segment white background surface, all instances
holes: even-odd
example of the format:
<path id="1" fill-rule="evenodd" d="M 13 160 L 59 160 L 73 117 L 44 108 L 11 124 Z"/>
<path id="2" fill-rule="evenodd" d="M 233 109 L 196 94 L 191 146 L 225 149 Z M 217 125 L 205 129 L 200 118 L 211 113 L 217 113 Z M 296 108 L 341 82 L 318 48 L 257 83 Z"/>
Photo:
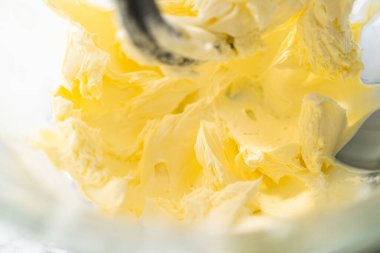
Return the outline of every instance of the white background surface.
<path id="1" fill-rule="evenodd" d="M 0 0 L 0 137 L 15 134 L 26 135 L 37 130 L 48 119 L 50 112 L 50 92 L 60 81 L 60 71 L 65 50 L 68 22 L 56 16 L 45 4 L 43 0 Z M 56 250 L 52 245 L 43 245 L 27 238 L 1 223 L 0 224 L 0 253 L 61 253 L 65 251 Z"/>
<path id="2" fill-rule="evenodd" d="M 67 22 L 59 18 L 46 6 L 42 0 L 0 0 L 0 69 L 1 73 L 0 80 L 0 111 L 1 115 L 0 120 L 0 128 L 2 132 L 18 132 L 33 131 L 37 124 L 45 120 L 49 109 L 49 90 L 59 82 L 60 76 L 61 63 L 63 58 L 66 39 Z"/>

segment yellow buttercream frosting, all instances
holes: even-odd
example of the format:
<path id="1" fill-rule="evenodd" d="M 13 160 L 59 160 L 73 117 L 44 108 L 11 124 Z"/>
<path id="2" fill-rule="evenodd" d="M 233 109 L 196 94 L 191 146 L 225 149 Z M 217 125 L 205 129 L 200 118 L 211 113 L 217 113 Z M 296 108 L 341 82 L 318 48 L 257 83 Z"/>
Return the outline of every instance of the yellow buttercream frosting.
<path id="1" fill-rule="evenodd" d="M 361 60 L 357 43 L 361 24 L 350 24 L 349 19 L 353 0 L 284 0 L 268 1 L 246 0 L 165 0 L 158 1 L 166 15 L 210 32 L 226 34 L 235 40 L 236 55 L 227 62 L 207 62 L 184 75 L 153 65 L 145 66 L 129 54 L 129 45 L 124 43 L 114 11 L 101 9 L 79 0 L 48 0 L 53 9 L 72 20 L 63 70 L 63 82 L 55 91 L 53 102 L 55 127 L 41 132 L 42 147 L 56 167 L 69 173 L 84 194 L 100 208 L 111 213 L 145 218 L 162 217 L 184 224 L 193 224 L 222 230 L 255 225 L 260 219 L 291 218 L 351 202 L 359 197 L 360 180 L 334 161 L 334 157 L 341 146 L 349 140 L 356 125 L 379 106 L 379 87 L 363 85 L 360 80 Z"/>

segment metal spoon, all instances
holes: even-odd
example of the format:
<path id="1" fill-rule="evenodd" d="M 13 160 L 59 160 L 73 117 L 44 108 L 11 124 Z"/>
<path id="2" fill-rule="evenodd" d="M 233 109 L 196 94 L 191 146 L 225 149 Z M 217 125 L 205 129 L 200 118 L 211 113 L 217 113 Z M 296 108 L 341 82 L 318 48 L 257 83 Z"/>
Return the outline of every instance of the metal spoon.
<path id="1" fill-rule="evenodd" d="M 374 173 L 380 171 L 380 110 L 377 110 L 367 119 L 364 122 L 350 141 L 337 153 L 336 158 L 339 162 L 349 166 L 357 172 L 368 173 Z"/>
<path id="2" fill-rule="evenodd" d="M 205 60 L 218 60 L 229 57 L 233 52 L 233 44 L 221 35 L 213 34 L 200 28 L 197 28 L 196 34 L 179 28 L 177 24 L 171 24 L 163 18 L 154 0 L 115 0 L 118 7 L 123 25 L 132 43 L 143 53 L 147 56 L 154 59 L 163 64 L 174 66 L 184 66 L 195 65 Z M 201 32 L 207 39 L 202 41 L 197 37 Z"/>

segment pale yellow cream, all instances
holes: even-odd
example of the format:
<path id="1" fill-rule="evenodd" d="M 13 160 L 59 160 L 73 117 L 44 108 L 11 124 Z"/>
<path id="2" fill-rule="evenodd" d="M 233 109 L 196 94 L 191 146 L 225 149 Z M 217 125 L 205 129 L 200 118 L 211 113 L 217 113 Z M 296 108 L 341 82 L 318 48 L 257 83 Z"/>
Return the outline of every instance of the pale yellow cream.
<path id="1" fill-rule="evenodd" d="M 352 134 L 353 127 L 379 106 L 379 88 L 375 86 L 364 86 L 359 78 L 362 65 L 357 41 L 362 24 L 350 24 L 348 20 L 353 0 L 286 0 L 268 1 L 246 0 L 161 0 L 161 6 L 168 15 L 182 16 L 180 21 L 216 33 L 224 33 L 234 38 L 237 46 L 236 55 L 228 62 L 208 62 L 196 68 L 193 73 L 182 76 L 155 66 L 145 66 L 132 59 L 120 35 L 114 12 L 99 9 L 79 0 L 48 0 L 49 4 L 57 11 L 73 21 L 63 68 L 63 81 L 56 91 L 53 99 L 55 127 L 41 133 L 42 147 L 56 167 L 69 173 L 84 194 L 100 208 L 114 214 L 129 215 L 146 219 L 163 218 L 183 224 L 193 224 L 219 230 L 260 227 L 260 219 L 292 218 L 352 202 L 360 197 L 361 182 L 334 161 L 334 155 Z"/>

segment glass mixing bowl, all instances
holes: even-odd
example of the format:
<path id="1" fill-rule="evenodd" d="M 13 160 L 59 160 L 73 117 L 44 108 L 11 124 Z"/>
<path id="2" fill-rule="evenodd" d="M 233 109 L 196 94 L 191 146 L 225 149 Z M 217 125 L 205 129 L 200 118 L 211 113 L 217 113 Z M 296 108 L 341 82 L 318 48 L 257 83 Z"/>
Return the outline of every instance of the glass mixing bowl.
<path id="1" fill-rule="evenodd" d="M 99 214 L 91 204 L 83 199 L 68 177 L 54 169 L 43 154 L 33 146 L 38 130 L 48 125 L 51 116 L 50 93 L 55 85 L 60 82 L 60 70 L 65 48 L 68 22 L 59 18 L 40 0 L 0 1 L 0 124 L 0 222 L 20 231 L 34 239 L 46 243 L 51 243 L 69 252 L 113 253 L 144 252 L 213 252 L 217 253 L 230 252 L 316 252 L 374 252 L 380 248 L 380 190 L 377 186 L 378 178 L 373 177 L 370 186 L 373 190 L 369 197 L 354 205 L 332 213 L 300 219 L 295 222 L 285 222 L 272 230 L 267 230 L 231 235 L 179 230 L 161 226 L 147 227 L 137 222 L 117 219 Z M 380 18 L 376 18 L 364 29 L 361 43 L 365 67 L 362 78 L 367 82 L 373 83 L 380 82 Z M 365 8 L 365 1 L 358 1 L 356 5 L 356 13 L 352 18 L 360 18 L 360 12 Z"/>

